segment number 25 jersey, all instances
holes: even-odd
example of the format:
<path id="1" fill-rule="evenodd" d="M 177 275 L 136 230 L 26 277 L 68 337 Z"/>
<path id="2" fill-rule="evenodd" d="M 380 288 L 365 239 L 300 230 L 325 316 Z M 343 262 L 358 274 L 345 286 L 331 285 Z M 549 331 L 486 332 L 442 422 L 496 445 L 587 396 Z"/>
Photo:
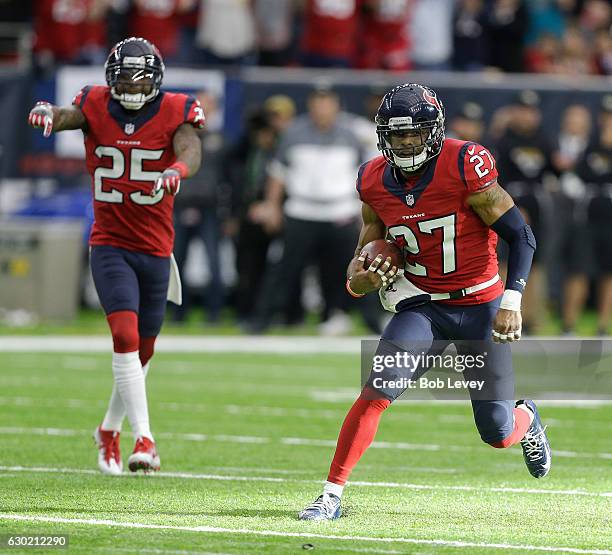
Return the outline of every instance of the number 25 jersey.
<path id="1" fill-rule="evenodd" d="M 363 164 L 359 170 L 357 188 L 361 199 L 371 207 L 387 227 L 389 236 L 403 249 L 406 256 L 405 276 L 418 287 L 430 293 L 446 293 L 493 280 L 498 272 L 498 264 L 496 252 L 497 236 L 466 203 L 470 193 L 485 191 L 496 183 L 497 173 L 494 160 L 488 150 L 475 143 L 446 138 L 440 154 L 430 162 L 422 174 L 407 180 L 381 156 Z M 499 280 L 488 288 L 459 299 L 443 301 L 450 304 L 480 304 L 494 299 L 502 293 L 504 284 Z"/>
<path id="2" fill-rule="evenodd" d="M 174 197 L 161 190 L 151 197 L 151 191 L 157 178 L 163 170 L 173 164 L 176 158 L 173 147 L 173 136 L 178 127 L 185 122 L 200 128 L 205 119 L 198 101 L 188 95 L 160 92 L 155 99 L 136 111 L 125 110 L 111 95 L 108 86 L 93 86 L 82 89 L 72 102 L 82 110 L 87 122 L 84 138 L 87 168 L 93 180 L 94 221 L 90 237 L 90 245 L 108 245 L 162 257 L 170 256 L 174 243 L 173 210 Z"/>

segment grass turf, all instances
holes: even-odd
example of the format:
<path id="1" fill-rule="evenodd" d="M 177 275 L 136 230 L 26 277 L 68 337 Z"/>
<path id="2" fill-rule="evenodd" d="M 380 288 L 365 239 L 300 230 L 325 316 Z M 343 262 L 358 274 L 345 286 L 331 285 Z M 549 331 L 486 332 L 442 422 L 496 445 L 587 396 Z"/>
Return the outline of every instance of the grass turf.
<path id="1" fill-rule="evenodd" d="M 104 335 L 108 334 L 108 326 L 101 310 L 81 309 L 74 320 L 68 322 L 47 320 L 11 325 L 0 319 L 0 335 L 72 335 L 93 334 Z M 185 321 L 181 323 L 172 322 L 169 314 L 164 325 L 164 334 L 173 335 L 200 335 L 204 332 L 208 335 L 237 335 L 242 331 L 230 309 L 223 311 L 221 320 L 215 326 L 207 323 L 203 311 L 196 307 L 190 311 Z M 288 326 L 273 326 L 268 333 L 275 335 L 318 335 L 319 317 L 314 313 L 308 313 L 303 324 Z M 587 310 L 581 314 L 576 324 L 576 335 L 582 337 L 597 335 L 597 315 L 593 310 Z M 551 311 L 547 311 L 537 335 L 550 336 L 560 335 L 562 331 L 561 320 Z M 360 316 L 352 312 L 352 326 L 351 335 L 362 336 L 370 333 Z"/>
<path id="2" fill-rule="evenodd" d="M 304 553 L 303 544 L 313 544 L 316 553 L 524 553 L 526 548 L 494 547 L 498 544 L 545 547 L 554 552 L 563 547 L 589 551 L 610 549 L 612 542 L 612 497 L 600 495 L 612 491 L 610 433 L 611 407 L 543 407 L 542 412 L 556 456 L 549 476 L 540 482 L 528 476 L 519 447 L 497 451 L 479 442 L 468 404 L 396 404 L 383 418 L 375 446 L 364 455 L 344 496 L 345 519 L 325 524 L 298 522 L 295 514 L 317 495 L 328 468 L 339 426 L 359 386 L 358 357 L 345 355 L 157 354 L 148 381 L 151 417 L 166 475 L 111 478 L 98 475 L 91 432 L 101 419 L 111 387 L 110 354 L 58 354 L 0 353 L 0 513 L 47 519 L 78 519 L 72 522 L 21 521 L 0 516 L 0 533 L 70 534 L 70 552 L 144 553 L 150 552 Z M 152 525 L 158 528 L 128 528 L 99 522 L 105 520 L 132 525 Z M 125 459 L 133 444 L 125 432 L 121 441 Z M 209 527 L 198 531 L 184 528 Z"/>

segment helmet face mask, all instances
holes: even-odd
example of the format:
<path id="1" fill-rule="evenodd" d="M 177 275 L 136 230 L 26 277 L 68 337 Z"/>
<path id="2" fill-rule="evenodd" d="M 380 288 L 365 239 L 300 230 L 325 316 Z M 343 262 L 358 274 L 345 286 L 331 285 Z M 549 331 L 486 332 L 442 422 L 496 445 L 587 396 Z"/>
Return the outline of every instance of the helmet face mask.
<path id="1" fill-rule="evenodd" d="M 160 53 L 152 43 L 144 39 L 132 37 L 118 43 L 111 51 L 105 65 L 106 80 L 111 92 L 112 97 L 116 100 L 127 110 L 137 110 L 141 108 L 147 103 L 155 99 L 159 92 L 165 67 Z"/>
<path id="2" fill-rule="evenodd" d="M 406 84 L 394 88 L 384 96 L 375 120 L 377 125 L 378 147 L 389 164 L 408 173 L 416 171 L 440 153 L 444 139 L 444 107 L 433 90 L 416 84 Z"/>

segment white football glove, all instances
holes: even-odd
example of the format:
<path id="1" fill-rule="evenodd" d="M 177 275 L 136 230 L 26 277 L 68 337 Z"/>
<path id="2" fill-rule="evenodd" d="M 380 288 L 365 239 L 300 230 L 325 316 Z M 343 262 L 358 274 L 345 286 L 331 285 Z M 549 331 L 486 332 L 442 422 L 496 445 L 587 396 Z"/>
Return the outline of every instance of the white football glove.
<path id="1" fill-rule="evenodd" d="M 52 106 L 49 102 L 43 101 L 38 101 L 29 113 L 28 120 L 29 125 L 36 128 L 43 128 L 43 137 L 49 137 L 53 128 L 53 113 Z"/>
<path id="2" fill-rule="evenodd" d="M 170 167 L 165 170 L 157 179 L 150 196 L 155 196 L 163 187 L 166 192 L 172 195 L 176 195 L 180 189 L 181 177 L 179 171 Z"/>
<path id="3" fill-rule="evenodd" d="M 187 176 L 188 174 L 187 166 L 182 162 L 176 162 L 164 170 L 160 176 L 156 179 L 155 184 L 151 192 L 151 196 L 155 196 L 162 188 L 171 195 L 175 195 L 179 193 L 182 178 Z"/>

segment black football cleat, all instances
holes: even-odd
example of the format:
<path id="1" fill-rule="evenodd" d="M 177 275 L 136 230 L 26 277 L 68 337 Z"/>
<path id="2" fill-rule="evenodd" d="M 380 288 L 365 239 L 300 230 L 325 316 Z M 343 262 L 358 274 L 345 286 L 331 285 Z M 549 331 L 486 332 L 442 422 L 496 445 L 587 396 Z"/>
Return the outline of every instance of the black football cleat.
<path id="1" fill-rule="evenodd" d="M 315 520 L 319 521 L 324 520 L 333 520 L 339 518 L 341 515 L 341 502 L 340 498 L 333 494 L 327 493 L 322 493 L 311 505 L 307 507 L 299 514 L 298 518 L 301 520 Z"/>
<path id="2" fill-rule="evenodd" d="M 525 462 L 530 474 L 536 478 L 541 478 L 547 475 L 551 466 L 551 451 L 549 442 L 545 432 L 546 428 L 542 423 L 535 404 L 532 400 L 521 400 L 516 402 L 516 406 L 524 405 L 533 413 L 534 417 L 532 422 L 521 442 Z"/>

